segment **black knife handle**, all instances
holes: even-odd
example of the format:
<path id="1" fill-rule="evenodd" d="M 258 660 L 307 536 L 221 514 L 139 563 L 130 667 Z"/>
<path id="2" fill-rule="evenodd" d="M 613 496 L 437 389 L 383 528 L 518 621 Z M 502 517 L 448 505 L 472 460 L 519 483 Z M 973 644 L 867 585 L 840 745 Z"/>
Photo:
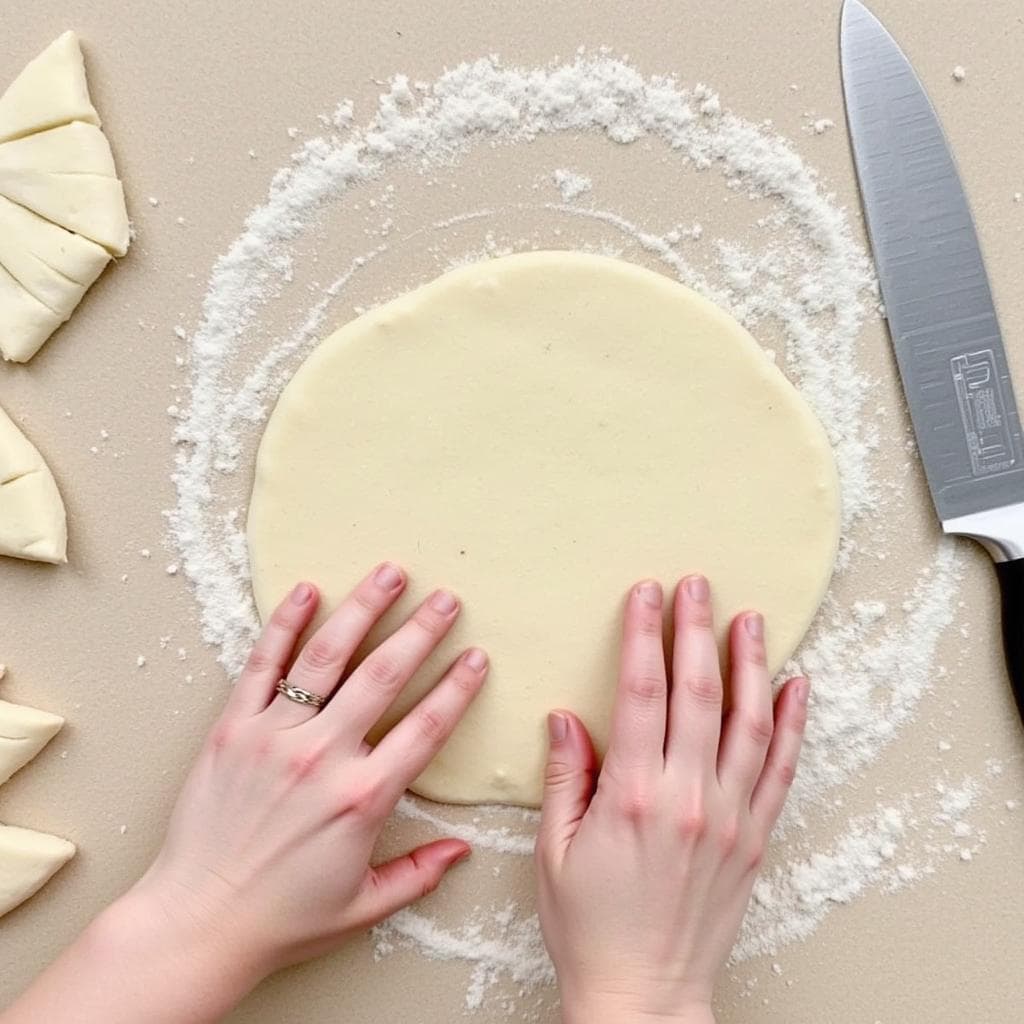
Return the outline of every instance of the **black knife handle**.
<path id="1" fill-rule="evenodd" d="M 995 563 L 1002 597 L 1002 626 L 1006 664 L 1012 689 L 1021 718 L 1024 723 L 1024 558 Z"/>

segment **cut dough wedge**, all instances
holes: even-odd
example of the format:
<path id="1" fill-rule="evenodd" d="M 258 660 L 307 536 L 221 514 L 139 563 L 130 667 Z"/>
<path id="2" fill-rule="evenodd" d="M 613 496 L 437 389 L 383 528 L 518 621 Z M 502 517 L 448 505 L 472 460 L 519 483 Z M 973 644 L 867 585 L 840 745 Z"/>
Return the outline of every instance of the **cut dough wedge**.
<path id="1" fill-rule="evenodd" d="M 4 915 L 33 895 L 62 867 L 74 856 L 76 849 L 72 843 L 55 836 L 13 826 L 0 825 L 0 916 Z"/>
<path id="2" fill-rule="evenodd" d="M 5 359 L 24 363 L 33 356 L 64 319 L 28 293 L 0 262 L 0 349 Z"/>
<path id="3" fill-rule="evenodd" d="M 65 319 L 70 315 L 87 289 L 99 275 L 111 258 L 109 252 L 97 244 L 47 221 L 23 207 L 0 197 L 0 265 L 34 298 Z M 0 309 L 0 348 L 3 344 L 4 316 Z"/>
<path id="4" fill-rule="evenodd" d="M 41 455 L 0 407 L 0 554 L 24 559 L 56 563 L 65 563 L 67 537 L 65 508 L 55 479 Z M 4 299 L 0 293 L 0 305 Z"/>
<path id="5" fill-rule="evenodd" d="M 121 257 L 127 250 L 130 232 L 123 192 L 110 148 L 88 94 L 82 54 L 75 33 L 67 32 L 30 64 L 0 99 L 0 352 L 6 360 L 23 362 L 31 358 L 59 325 L 66 321 L 113 254 Z"/>
<path id="6" fill-rule="evenodd" d="M 74 122 L 0 145 L 0 170 L 7 171 L 31 170 L 37 172 L 68 174 L 91 174 L 114 178 L 116 171 L 108 140 L 99 127 L 81 122 Z"/>
<path id="7" fill-rule="evenodd" d="M 90 100 L 82 55 L 78 39 L 74 32 L 68 30 L 28 64 L 0 98 L 0 141 L 16 138 L 73 121 L 80 121 L 100 125 L 100 119 Z"/>
<path id="8" fill-rule="evenodd" d="M 37 709 L 0 700 L 0 785 L 2 785 L 37 755 L 62 728 L 64 721 L 62 717 Z"/>
<path id="9" fill-rule="evenodd" d="M 102 245 L 118 256 L 126 253 L 129 240 L 129 230 L 122 186 L 118 179 L 101 175 L 29 170 L 8 170 L 0 168 L 0 195 L 27 207 L 43 217 Z"/>

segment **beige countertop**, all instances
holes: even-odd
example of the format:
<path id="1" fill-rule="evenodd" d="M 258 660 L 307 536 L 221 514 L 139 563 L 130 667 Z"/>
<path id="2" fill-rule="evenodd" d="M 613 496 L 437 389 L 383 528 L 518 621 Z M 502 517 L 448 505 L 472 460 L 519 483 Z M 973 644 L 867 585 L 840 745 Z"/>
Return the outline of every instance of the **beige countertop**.
<path id="1" fill-rule="evenodd" d="M 210 269 L 296 145 L 286 130 L 296 125 L 307 138 L 343 96 L 371 110 L 384 81 L 398 71 L 426 81 L 461 61 L 498 52 L 507 63 L 531 66 L 605 44 L 647 74 L 675 72 L 684 84 L 705 81 L 750 122 L 770 119 L 860 221 L 843 117 L 837 54 L 837 5 L 801 0 L 653 3 L 570 2 L 289 4 L 282 0 L 164 5 L 41 1 L 6 11 L 0 48 L 0 80 L 6 81 L 66 27 L 82 37 L 93 95 L 112 142 L 138 236 L 127 257 L 105 273 L 71 320 L 28 367 L 0 366 L 0 400 L 48 457 L 70 508 L 70 566 L 55 568 L 5 561 L 0 567 L 0 660 L 10 668 L 3 695 L 66 715 L 68 727 L 38 759 L 0 791 L 0 819 L 71 837 L 80 853 L 39 895 L 0 922 L 0 1003 L 11 996 L 148 863 L 184 770 L 225 694 L 225 675 L 201 640 L 187 582 L 164 571 L 177 556 L 165 546 L 164 510 L 173 506 L 171 428 L 166 411 L 182 383 L 174 325 L 195 326 Z M 949 736 L 948 771 L 985 779 L 977 814 L 986 842 L 969 863 L 946 856 L 928 878 L 895 894 L 872 890 L 834 911 L 808 939 L 727 971 L 720 996 L 721 1021 L 805 1024 L 927 1021 L 1001 1024 L 1019 1018 L 1019 941 L 1024 913 L 1024 812 L 1005 809 L 1024 790 L 1024 747 L 998 653 L 995 580 L 984 554 L 965 547 L 958 620 L 943 638 L 943 674 L 895 742 L 843 796 L 850 806 L 869 806 L 876 795 L 929 784 L 936 735 Z M 1019 278 L 1024 235 L 1024 158 L 1017 110 L 1024 91 L 1024 20 L 1015 0 L 980 5 L 962 0 L 876 0 L 875 9 L 909 53 L 942 115 L 971 198 L 1018 381 L 1024 381 L 1024 307 Z M 373 942 L 361 941 L 337 956 L 273 977 L 238 1010 L 238 1022 L 411 1021 L 557 1019 L 548 990 L 488 1000 L 476 1014 L 466 1011 L 469 966 L 402 951 L 375 961 Z M 716 215 L 687 192 L 650 187 L 601 140 L 560 137 L 516 149 L 517 159 L 548 169 L 581 160 L 598 174 L 606 202 L 615 189 L 664 220 L 701 220 L 713 231 Z M 531 904 L 529 866 L 484 851 L 431 901 L 449 921 L 478 907 Z M 891 459 L 892 474 L 914 514 L 908 523 L 877 522 L 901 556 L 878 569 L 879 588 L 931 556 L 938 530 L 919 478 L 900 455 Z M 896 411 L 899 393 L 880 321 L 864 329 L 862 358 L 877 361 L 878 400 Z M 466 160 L 464 189 L 484 196 L 500 154 Z M 412 189 L 408 216 L 433 217 L 431 192 Z M 836 122 L 824 135 L 806 131 L 807 111 Z M 394 829 L 398 843 L 428 832 L 405 821 Z M 902 437 L 903 424 L 894 412 L 882 438 Z M 383 279 L 368 283 L 367 302 L 393 286 Z M 523 217 L 522 233 L 543 238 L 544 227 Z M 962 84 L 950 78 L 957 63 L 968 69 Z"/>

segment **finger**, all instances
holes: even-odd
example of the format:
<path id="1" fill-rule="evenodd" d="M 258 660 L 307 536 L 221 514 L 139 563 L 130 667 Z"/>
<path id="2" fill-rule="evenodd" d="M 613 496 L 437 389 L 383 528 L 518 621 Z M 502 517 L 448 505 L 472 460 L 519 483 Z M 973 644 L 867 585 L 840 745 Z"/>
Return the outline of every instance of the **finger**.
<path id="1" fill-rule="evenodd" d="M 435 890 L 448 870 L 471 854 L 471 847 L 461 840 L 447 838 L 432 842 L 379 866 L 370 868 L 351 908 L 356 923 L 362 928 L 371 926 Z"/>
<path id="2" fill-rule="evenodd" d="M 537 855 L 559 863 L 576 834 L 590 803 L 593 794 L 597 770 L 597 761 L 592 742 L 585 726 L 574 714 L 556 710 L 548 716 L 549 750 L 546 765 L 541 820 L 537 838 Z"/>
<path id="3" fill-rule="evenodd" d="M 718 765 L 718 777 L 723 787 L 746 797 L 752 792 L 764 767 L 766 754 L 774 731 L 771 684 L 766 665 L 763 619 L 757 612 L 748 612 L 736 617 L 730 630 L 731 670 L 731 706 L 726 720 Z"/>
<path id="4" fill-rule="evenodd" d="M 664 764 L 667 697 L 667 680 L 664 650 L 662 609 L 663 597 L 661 585 L 648 579 L 632 588 L 627 599 L 624 620 L 619 679 L 613 711 L 606 765 L 612 776 L 619 778 L 662 771 Z"/>
<path id="5" fill-rule="evenodd" d="M 769 834 L 781 812 L 795 776 L 806 724 L 809 684 L 807 679 L 798 677 L 790 680 L 780 692 L 775 708 L 775 728 L 762 773 L 751 798 L 751 814 L 760 825 L 765 836 Z"/>
<path id="6" fill-rule="evenodd" d="M 318 592 L 310 583 L 298 584 L 275 609 L 252 649 L 242 673 L 233 689 L 226 708 L 227 713 L 248 716 L 264 711 L 273 698 L 275 685 L 284 676 L 299 638 L 312 619 L 319 602 Z"/>
<path id="7" fill-rule="evenodd" d="M 389 563 L 383 563 L 361 582 L 305 644 L 287 676 L 288 681 L 294 686 L 325 698 L 334 691 L 348 662 L 371 628 L 398 597 L 406 582 L 401 570 Z M 299 704 L 279 694 L 271 703 L 266 713 L 272 726 L 285 727 L 302 723 L 315 716 L 317 708 Z"/>
<path id="8" fill-rule="evenodd" d="M 673 654 L 673 687 L 671 699 L 668 760 L 690 778 L 714 777 L 721 727 L 723 691 L 717 640 L 714 629 L 710 588 L 707 580 L 701 575 L 691 575 L 677 585 L 674 606 L 675 636 Z"/>
<path id="9" fill-rule="evenodd" d="M 387 780 L 395 800 L 417 778 L 443 746 L 482 687 L 488 668 L 488 655 L 476 648 L 471 648 L 458 659 L 438 684 L 400 721 L 382 739 L 368 758 L 379 775 Z"/>
<path id="10" fill-rule="evenodd" d="M 317 723 L 343 737 L 353 749 L 357 747 L 406 684 L 448 633 L 458 616 L 460 609 L 455 595 L 439 589 L 425 601 L 400 628 L 371 653 L 351 674 L 320 717 Z"/>

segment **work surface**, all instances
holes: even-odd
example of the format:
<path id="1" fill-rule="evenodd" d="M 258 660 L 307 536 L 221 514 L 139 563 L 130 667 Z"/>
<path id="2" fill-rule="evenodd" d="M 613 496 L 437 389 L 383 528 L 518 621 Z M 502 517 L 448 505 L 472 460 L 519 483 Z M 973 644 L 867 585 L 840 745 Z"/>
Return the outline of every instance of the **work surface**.
<path id="1" fill-rule="evenodd" d="M 0 568 L 0 661 L 9 666 L 3 696 L 64 714 L 69 724 L 47 751 L 0 792 L 0 819 L 72 838 L 80 853 L 38 896 L 0 922 L 0 1002 L 8 999 L 149 862 L 182 775 L 226 692 L 227 676 L 201 638 L 196 601 L 180 566 L 188 556 L 168 542 L 164 511 L 176 506 L 172 407 L 188 407 L 188 345 L 175 335 L 195 332 L 214 261 L 240 233 L 246 213 L 264 200 L 271 176 L 347 97 L 355 101 L 354 123 L 366 124 L 393 74 L 433 83 L 445 68 L 498 53 L 506 66 L 540 67 L 606 46 L 643 75 L 676 74 L 683 88 L 706 82 L 726 109 L 787 138 L 849 214 L 858 245 L 864 238 L 843 119 L 837 52 L 838 10 L 822 2 L 391 4 L 186 3 L 170 6 L 41 2 L 5 11 L 0 76 L 5 82 L 66 27 L 81 35 L 93 96 L 114 147 L 136 233 L 130 254 L 97 283 L 72 319 L 28 367 L 0 367 L 0 400 L 50 460 L 70 510 L 70 566 L 55 568 L 6 561 Z M 994 578 L 986 556 L 966 543 L 942 549 L 919 469 L 909 452 L 901 398 L 882 322 L 872 314 L 858 333 L 856 359 L 871 388 L 860 413 L 878 424 L 871 462 L 874 510 L 853 524 L 834 600 L 870 618 L 883 601 L 895 633 L 915 641 L 904 657 L 890 648 L 878 688 L 899 691 L 901 674 L 926 676 L 932 689 L 909 699 L 888 743 L 876 727 L 877 747 L 781 838 L 775 870 L 797 879 L 806 905 L 785 919 L 761 906 L 766 923 L 813 922 L 806 936 L 729 967 L 718 1003 L 722 1022 L 1006 1022 L 1019 1018 L 1019 935 L 1024 913 L 1023 741 L 998 653 Z M 327 326 L 466 259 L 519 247 L 589 247 L 659 266 L 640 232 L 701 224 L 691 242 L 712 254 L 719 235 L 737 238 L 738 193 L 670 163 L 657 139 L 622 148 L 603 138 L 562 132 L 506 148 L 478 147 L 453 166 L 424 175 L 400 166 L 329 207 L 315 250 L 323 279 L 308 267 L 292 309 L 264 316 L 264 331 L 284 330 L 353 259 L 379 245 L 386 254 L 327 314 Z M 518 814 L 416 806 L 483 833 L 484 844 L 422 911 L 448 938 L 420 942 L 399 929 L 270 980 L 238 1010 L 235 1020 L 253 1022 L 556 1020 L 552 990 L 532 980 L 544 968 L 523 959 L 532 908 L 530 860 L 517 853 L 530 829 Z M 1024 88 L 1024 25 L 1015 0 L 990 3 L 878 0 L 875 10 L 910 54 L 943 117 L 970 195 L 1019 386 L 1024 385 L 1024 305 L 1018 276 L 1024 233 L 1024 162 L 1016 110 Z M 941 584 L 922 613 L 938 644 L 920 665 L 921 644 L 907 633 L 931 565 Z M 389 848 L 437 833 L 430 822 L 402 819 L 388 833 Z M 488 940 L 509 953 L 511 972 L 491 960 L 469 962 Z M 877 841 L 877 820 L 898 810 L 891 848 Z M 572 178 L 552 182 L 558 168 L 590 177 L 593 188 L 573 196 Z M 238 486 L 244 490 L 258 427 L 244 442 Z M 614 216 L 591 217 L 552 208 L 570 202 Z M 815 882 L 833 870 L 848 872 L 847 885 Z"/>

